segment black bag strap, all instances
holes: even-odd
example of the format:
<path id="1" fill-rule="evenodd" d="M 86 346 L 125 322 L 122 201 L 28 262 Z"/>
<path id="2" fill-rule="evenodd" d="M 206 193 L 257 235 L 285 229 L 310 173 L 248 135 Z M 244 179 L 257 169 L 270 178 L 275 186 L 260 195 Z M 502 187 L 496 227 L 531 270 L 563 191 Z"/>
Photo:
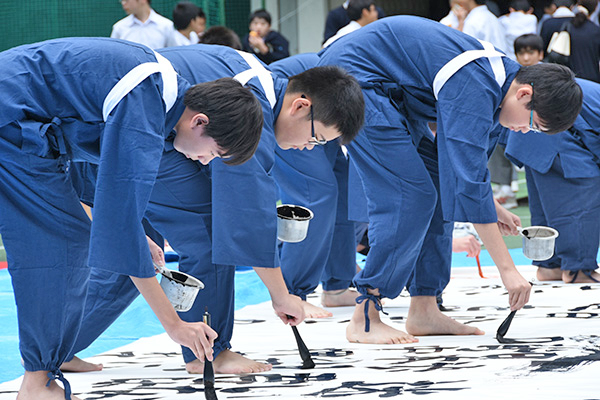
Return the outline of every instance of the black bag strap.
<path id="1" fill-rule="evenodd" d="M 570 18 L 565 22 L 563 23 L 558 31 L 558 32 L 567 31 L 570 35 L 571 33 L 570 27 L 572 26 L 572 18 Z"/>

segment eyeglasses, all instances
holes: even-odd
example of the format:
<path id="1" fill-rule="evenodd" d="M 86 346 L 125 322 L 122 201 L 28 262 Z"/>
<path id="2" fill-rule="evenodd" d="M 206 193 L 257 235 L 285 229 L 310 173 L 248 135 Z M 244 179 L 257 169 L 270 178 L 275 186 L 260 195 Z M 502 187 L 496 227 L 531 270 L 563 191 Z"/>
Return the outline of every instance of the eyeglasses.
<path id="1" fill-rule="evenodd" d="M 310 109 L 311 129 L 311 139 L 309 139 L 308 144 L 313 145 L 317 145 L 322 146 L 327 144 L 327 140 L 325 139 L 318 139 L 315 134 L 314 123 L 314 118 L 313 107 L 311 103 Z M 302 99 L 307 97 L 305 95 L 301 95 Z"/>
<path id="2" fill-rule="evenodd" d="M 534 132 L 541 133 L 542 133 L 542 130 L 537 127 L 534 126 L 533 116 L 534 106 L 534 100 L 533 87 L 533 83 L 531 83 L 532 90 L 531 99 L 531 110 L 529 126 L 529 130 Z"/>

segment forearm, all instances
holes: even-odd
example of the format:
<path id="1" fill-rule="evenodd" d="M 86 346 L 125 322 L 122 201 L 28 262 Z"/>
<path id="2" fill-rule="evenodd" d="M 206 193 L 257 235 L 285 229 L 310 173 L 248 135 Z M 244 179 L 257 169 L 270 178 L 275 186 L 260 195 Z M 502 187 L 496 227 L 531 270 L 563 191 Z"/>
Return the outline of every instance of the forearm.
<path id="1" fill-rule="evenodd" d="M 274 301 L 288 295 L 289 293 L 282 274 L 281 272 L 281 268 L 268 268 L 254 267 L 254 270 L 267 288 L 270 294 L 272 300 Z"/>
<path id="2" fill-rule="evenodd" d="M 153 311 L 166 331 L 169 332 L 177 323 L 181 321 L 179 317 L 155 277 L 149 278 L 139 278 L 131 276 L 133 282 Z"/>
<path id="3" fill-rule="evenodd" d="M 495 223 L 490 223 L 488 224 L 473 224 L 485 246 L 501 274 L 502 275 L 509 271 L 516 271 L 516 268 L 505 244 L 497 224 Z"/>
<path id="4" fill-rule="evenodd" d="M 266 268 L 254 267 L 254 269 L 269 291 L 271 298 L 273 307 L 278 317 L 286 324 L 296 325 L 300 323 L 304 320 L 304 314 L 303 301 L 298 297 L 289 293 L 280 268 Z"/>

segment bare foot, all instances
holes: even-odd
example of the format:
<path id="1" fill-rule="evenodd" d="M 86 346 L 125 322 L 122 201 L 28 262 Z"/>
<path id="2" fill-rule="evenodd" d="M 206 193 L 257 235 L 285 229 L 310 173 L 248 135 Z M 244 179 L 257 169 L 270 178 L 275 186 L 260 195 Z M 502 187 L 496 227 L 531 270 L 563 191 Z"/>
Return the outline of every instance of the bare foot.
<path id="1" fill-rule="evenodd" d="M 369 301 L 369 311 L 370 327 L 369 332 L 365 332 L 365 327 L 364 304 L 357 304 L 351 320 L 346 329 L 346 337 L 349 342 L 359 343 L 380 344 L 390 344 L 413 343 L 418 342 L 418 339 L 409 334 L 391 327 L 382 322 L 379 315 L 379 311 L 376 310 L 373 303 Z"/>
<path id="2" fill-rule="evenodd" d="M 81 359 L 76 356 L 74 356 L 72 360 L 64 363 L 60 366 L 61 371 L 66 372 L 85 372 L 100 371 L 104 368 L 102 364 L 96 364 L 85 361 Z"/>
<path id="3" fill-rule="evenodd" d="M 485 333 L 477 328 L 462 324 L 443 314 L 438 309 L 435 296 L 412 296 L 406 324 L 407 332 L 417 336 L 432 335 L 482 335 Z"/>
<path id="4" fill-rule="evenodd" d="M 326 307 L 333 307 L 352 306 L 356 305 L 356 299 L 359 295 L 358 291 L 347 289 L 335 291 L 323 291 L 321 298 L 321 304 Z"/>
<path id="5" fill-rule="evenodd" d="M 307 302 L 308 301 L 303 301 L 302 303 L 304 308 L 305 318 L 326 318 L 331 317 L 334 315 L 332 313 L 324 309 Z"/>
<path id="6" fill-rule="evenodd" d="M 214 360 L 213 365 L 215 373 L 228 374 L 234 374 L 255 373 L 268 371 L 272 369 L 272 365 L 251 360 L 237 353 L 230 350 L 223 350 Z M 199 360 L 195 360 L 186 364 L 186 369 L 189 374 L 203 374 L 204 368 L 204 363 Z"/>
<path id="7" fill-rule="evenodd" d="M 51 381 L 47 387 L 48 378 L 47 375 L 49 371 L 26 371 L 20 388 L 17 396 L 17 400 L 65 400 L 65 392 L 55 381 Z M 79 400 L 81 399 L 71 394 L 71 400 Z"/>
<path id="8" fill-rule="evenodd" d="M 562 280 L 563 273 L 562 272 L 560 268 L 546 268 L 538 267 L 537 274 L 536 272 L 536 277 L 538 281 L 558 281 Z"/>
<path id="9" fill-rule="evenodd" d="M 564 283 L 598 283 L 600 280 L 600 274 L 594 271 L 591 272 L 591 278 L 585 274 L 581 271 L 578 271 L 577 275 L 575 280 L 573 282 L 573 277 L 576 275 L 571 275 L 571 271 L 562 271 L 562 277 L 556 280 L 562 279 Z"/>

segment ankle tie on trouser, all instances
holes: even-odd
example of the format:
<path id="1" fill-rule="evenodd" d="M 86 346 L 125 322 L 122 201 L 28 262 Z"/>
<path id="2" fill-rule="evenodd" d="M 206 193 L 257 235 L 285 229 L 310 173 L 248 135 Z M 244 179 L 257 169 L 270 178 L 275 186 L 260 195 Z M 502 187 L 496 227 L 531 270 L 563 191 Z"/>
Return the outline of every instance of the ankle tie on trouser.
<path id="1" fill-rule="evenodd" d="M 363 294 L 357 297 L 356 300 L 357 304 L 361 304 L 361 303 L 365 302 L 364 310 L 365 320 L 365 332 L 370 332 L 370 320 L 368 314 L 369 302 L 372 301 L 376 310 L 381 312 L 386 315 L 389 315 L 383 310 L 381 302 L 381 297 L 370 294 Z"/>
<path id="2" fill-rule="evenodd" d="M 581 270 L 577 270 L 569 271 L 569 276 L 573 278 L 572 279 L 569 283 L 574 283 L 578 277 L 578 273 L 581 272 L 587 277 L 591 279 L 594 282 L 600 283 L 600 281 L 599 281 L 592 276 L 592 273 L 596 270 L 590 269 L 583 269 Z"/>
<path id="3" fill-rule="evenodd" d="M 59 379 L 63 384 L 64 385 L 65 397 L 66 400 L 71 400 L 71 394 L 72 394 L 70 385 L 60 369 L 58 369 L 54 371 L 49 371 L 47 375 L 49 379 L 45 387 L 49 387 L 51 381 Z"/>

